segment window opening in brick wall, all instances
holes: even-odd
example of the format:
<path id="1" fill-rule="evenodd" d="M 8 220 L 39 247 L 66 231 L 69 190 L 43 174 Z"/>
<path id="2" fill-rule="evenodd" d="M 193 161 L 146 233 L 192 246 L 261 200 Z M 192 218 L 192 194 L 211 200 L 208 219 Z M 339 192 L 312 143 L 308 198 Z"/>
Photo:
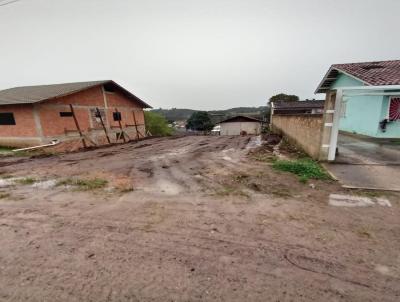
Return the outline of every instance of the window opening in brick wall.
<path id="1" fill-rule="evenodd" d="M 60 112 L 59 115 L 60 113 L 60 117 L 72 117 L 73 116 L 72 112 Z"/>
<path id="2" fill-rule="evenodd" d="M 113 117 L 114 121 L 121 121 L 122 119 L 121 112 L 113 112 Z"/>
<path id="3" fill-rule="evenodd" d="M 15 118 L 13 113 L 0 113 L 0 125 L 16 125 Z"/>

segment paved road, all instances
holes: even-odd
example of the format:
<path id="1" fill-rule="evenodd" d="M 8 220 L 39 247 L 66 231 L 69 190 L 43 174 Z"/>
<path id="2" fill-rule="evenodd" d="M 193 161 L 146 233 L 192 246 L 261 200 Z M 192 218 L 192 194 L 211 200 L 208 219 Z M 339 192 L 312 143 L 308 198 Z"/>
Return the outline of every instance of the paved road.
<path id="1" fill-rule="evenodd" d="M 363 164 L 400 164 L 400 142 L 390 142 L 386 141 L 382 142 L 372 140 L 368 140 L 340 134 L 339 137 L 339 154 L 337 157 L 336 162 L 342 163 Z"/>
<path id="2" fill-rule="evenodd" d="M 344 186 L 360 188 L 371 188 L 385 190 L 400 190 L 400 144 L 395 142 L 381 142 L 353 137 L 341 134 L 339 137 L 339 153 L 334 164 L 327 164 L 326 167 Z"/>

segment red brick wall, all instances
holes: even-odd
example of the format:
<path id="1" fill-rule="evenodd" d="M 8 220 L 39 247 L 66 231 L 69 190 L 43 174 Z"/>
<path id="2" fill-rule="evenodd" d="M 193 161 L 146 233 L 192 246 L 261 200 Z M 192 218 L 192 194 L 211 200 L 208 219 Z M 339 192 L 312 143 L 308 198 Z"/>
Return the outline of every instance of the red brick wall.
<path id="1" fill-rule="evenodd" d="M 90 109 L 95 108 L 104 109 L 104 96 L 102 86 L 89 89 L 78 93 L 47 101 L 40 104 L 39 108 L 40 117 L 44 136 L 59 136 L 65 134 L 65 129 L 70 130 L 76 130 L 76 126 L 72 117 L 60 117 L 60 111 L 70 111 L 68 104 L 72 104 L 81 130 L 85 132 L 90 130 L 91 127 L 96 125 L 90 123 Z M 121 114 L 121 123 L 124 129 L 126 125 L 134 125 L 133 115 L 132 111 L 135 110 L 136 120 L 137 124 L 144 124 L 144 119 L 143 110 L 139 104 L 129 99 L 121 93 L 117 92 L 110 93 L 106 92 L 106 96 L 108 108 L 106 111 L 107 120 L 104 121 L 105 124 L 115 127 L 119 126 L 118 121 L 113 121 L 113 113 L 116 107 Z"/>
<path id="2" fill-rule="evenodd" d="M 69 104 L 72 104 L 81 129 L 85 133 L 90 136 L 98 143 L 101 144 L 104 134 L 100 126 L 100 131 L 93 131 L 92 127 L 99 129 L 99 124 L 91 117 L 90 110 L 97 107 L 103 111 L 105 107 L 103 90 L 101 86 L 92 88 L 70 95 L 35 104 L 4 106 L 0 106 L 0 112 L 13 112 L 16 121 L 16 125 L 0 125 L 0 145 L 18 145 L 23 146 L 36 145 L 43 142 L 47 142 L 46 140 L 40 141 L 41 134 L 39 130 L 37 134 L 37 126 L 35 122 L 35 116 L 40 120 L 41 130 L 44 138 L 48 138 L 57 137 L 62 139 L 66 134 L 66 130 L 71 130 L 65 138 L 69 140 L 76 138 L 78 134 L 73 117 L 61 117 L 59 113 L 64 111 L 69 112 L 70 110 Z M 124 130 L 132 137 L 136 137 L 136 133 L 134 125 L 133 112 L 135 109 L 136 120 L 137 124 L 144 124 L 144 119 L 143 110 L 138 103 L 129 99 L 119 92 L 105 93 L 108 106 L 106 113 L 105 125 L 118 126 L 118 122 L 113 120 L 113 113 L 116 107 L 121 112 L 122 118 L 121 124 L 124 129 L 128 125 L 132 126 Z M 115 132 L 119 132 L 118 128 L 109 130 L 111 138 L 115 136 Z M 140 126 L 140 132 L 144 135 L 144 128 Z M 29 139 L 29 137 L 38 137 L 35 139 Z"/>
<path id="3" fill-rule="evenodd" d="M 46 103 L 50 103 L 54 105 L 57 104 L 63 104 L 67 105 L 71 104 L 74 105 L 91 106 L 95 106 L 104 107 L 104 101 L 102 87 L 98 85 L 98 87 L 89 88 L 89 89 L 73 94 L 47 101 Z"/>
<path id="4" fill-rule="evenodd" d="M 0 106 L 0 112 L 12 112 L 16 121 L 16 125 L 0 125 L 0 137 L 33 137 L 37 136 L 35 123 L 33 111 L 33 106 L 29 104 L 24 105 L 20 105 Z"/>
<path id="5" fill-rule="evenodd" d="M 109 121 L 111 126 L 118 126 L 118 122 L 113 120 L 113 113 L 116 107 L 121 114 L 122 119 L 121 122 L 122 126 L 129 125 L 134 125 L 134 120 L 132 111 L 135 110 L 136 124 L 144 124 L 144 120 L 143 111 L 139 104 L 131 100 L 130 100 L 121 93 L 117 92 L 106 92 L 107 103 L 109 108 L 107 115 Z"/>
<path id="6" fill-rule="evenodd" d="M 43 135 L 46 137 L 50 136 L 54 136 L 65 135 L 65 130 L 77 130 L 73 117 L 60 117 L 60 112 L 65 111 L 69 112 L 70 110 L 69 106 L 54 106 L 50 104 L 42 104 L 38 106 Z M 82 131 L 88 131 L 90 126 L 89 121 L 89 115 L 88 108 L 74 107 L 74 111 L 78 121 L 80 127 Z"/>

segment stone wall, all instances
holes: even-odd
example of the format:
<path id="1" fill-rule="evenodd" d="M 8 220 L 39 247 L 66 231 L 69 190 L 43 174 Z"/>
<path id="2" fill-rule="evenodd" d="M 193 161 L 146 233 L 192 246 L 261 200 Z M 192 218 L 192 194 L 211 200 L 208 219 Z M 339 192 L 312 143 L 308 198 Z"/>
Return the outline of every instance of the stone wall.
<path id="1" fill-rule="evenodd" d="M 323 116 L 322 114 L 308 114 L 306 115 L 272 115 L 272 121 L 271 128 L 273 132 L 279 133 L 287 137 L 292 142 L 302 149 L 314 159 L 319 159 L 320 155 L 322 134 Z"/>

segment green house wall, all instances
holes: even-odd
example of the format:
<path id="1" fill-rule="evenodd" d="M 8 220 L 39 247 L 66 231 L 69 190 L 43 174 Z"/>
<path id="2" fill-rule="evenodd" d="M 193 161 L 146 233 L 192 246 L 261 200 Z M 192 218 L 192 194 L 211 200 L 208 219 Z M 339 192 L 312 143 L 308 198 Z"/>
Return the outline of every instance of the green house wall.
<path id="1" fill-rule="evenodd" d="M 380 138 L 400 138 L 400 122 L 397 121 L 387 124 L 386 132 L 382 131 L 379 126 L 380 121 L 388 117 L 389 96 L 344 96 L 343 101 L 346 108 L 344 116 L 340 118 L 339 130 Z M 345 74 L 339 74 L 337 80 L 332 84 L 331 88 L 334 89 L 355 86 L 363 86 L 364 83 Z"/>

